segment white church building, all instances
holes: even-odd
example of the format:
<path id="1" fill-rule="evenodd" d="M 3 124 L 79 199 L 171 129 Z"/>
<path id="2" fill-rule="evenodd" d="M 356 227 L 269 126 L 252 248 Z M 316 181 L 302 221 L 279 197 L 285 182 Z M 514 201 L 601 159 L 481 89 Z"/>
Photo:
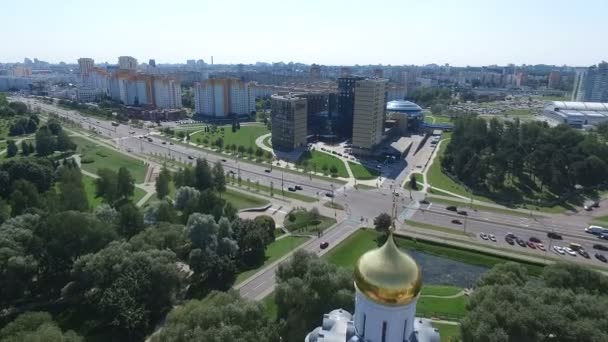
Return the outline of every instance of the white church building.
<path id="1" fill-rule="evenodd" d="M 340 308 L 324 315 L 322 325 L 316 328 L 306 336 L 305 342 L 440 342 L 438 330 L 431 326 L 431 320 L 415 317 L 417 300 L 422 286 L 422 278 L 420 268 L 412 258 L 396 246 L 391 232 L 388 238 L 382 247 L 367 252 L 361 256 L 357 263 L 354 273 L 356 294 L 354 315 Z"/>

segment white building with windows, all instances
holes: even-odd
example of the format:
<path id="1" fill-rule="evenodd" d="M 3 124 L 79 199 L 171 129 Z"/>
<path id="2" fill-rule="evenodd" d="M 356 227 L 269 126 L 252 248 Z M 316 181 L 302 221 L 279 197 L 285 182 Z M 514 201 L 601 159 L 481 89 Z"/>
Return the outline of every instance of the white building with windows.
<path id="1" fill-rule="evenodd" d="M 161 109 L 177 109 L 182 108 L 182 104 L 181 99 L 182 95 L 181 90 L 181 85 L 178 81 L 168 78 L 164 78 L 160 79 L 156 78 L 154 80 L 154 96 L 156 108 Z"/>
<path id="2" fill-rule="evenodd" d="M 255 110 L 255 90 L 252 85 L 238 79 L 226 78 L 208 79 L 203 82 L 195 83 L 194 88 L 195 113 L 199 114 L 218 117 L 226 117 L 232 114 L 239 115 L 248 115 Z"/>
<path id="3" fill-rule="evenodd" d="M 316 328 L 306 336 L 305 342 L 440 342 L 438 330 L 432 327 L 430 320 L 415 317 L 417 300 L 422 286 L 422 278 L 420 269 L 414 260 L 407 254 L 397 247 L 391 233 L 383 246 L 365 253 L 358 261 L 354 272 L 355 300 L 355 311 L 354 316 L 342 309 L 335 310 L 323 316 L 322 326 Z"/>

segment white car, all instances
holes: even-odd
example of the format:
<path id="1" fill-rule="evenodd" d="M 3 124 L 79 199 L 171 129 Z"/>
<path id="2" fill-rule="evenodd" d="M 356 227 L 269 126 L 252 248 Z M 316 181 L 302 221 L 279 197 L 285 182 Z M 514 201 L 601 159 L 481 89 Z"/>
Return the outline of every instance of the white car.
<path id="1" fill-rule="evenodd" d="M 567 253 L 572 256 L 576 256 L 577 254 L 574 250 L 569 247 L 564 247 L 564 251 Z"/>
<path id="2" fill-rule="evenodd" d="M 496 237 L 492 234 L 490 234 L 489 237 L 490 240 L 494 242 L 496 242 Z"/>
<path id="3" fill-rule="evenodd" d="M 562 247 L 558 246 L 554 246 L 553 249 L 558 253 L 562 255 L 565 254 L 564 249 Z"/>
<path id="4" fill-rule="evenodd" d="M 488 237 L 485 233 L 481 232 L 480 235 L 480 237 L 484 240 L 488 240 Z"/>

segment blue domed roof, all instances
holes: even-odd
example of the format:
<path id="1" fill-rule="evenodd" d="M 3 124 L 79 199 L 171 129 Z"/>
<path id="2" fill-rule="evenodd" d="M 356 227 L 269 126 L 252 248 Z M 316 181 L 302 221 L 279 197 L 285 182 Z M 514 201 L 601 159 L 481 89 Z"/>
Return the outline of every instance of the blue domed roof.
<path id="1" fill-rule="evenodd" d="M 412 102 L 404 100 L 395 100 L 393 101 L 389 101 L 387 104 L 387 108 L 386 106 L 387 111 L 398 112 L 411 112 L 422 111 L 422 108 L 416 104 Z"/>

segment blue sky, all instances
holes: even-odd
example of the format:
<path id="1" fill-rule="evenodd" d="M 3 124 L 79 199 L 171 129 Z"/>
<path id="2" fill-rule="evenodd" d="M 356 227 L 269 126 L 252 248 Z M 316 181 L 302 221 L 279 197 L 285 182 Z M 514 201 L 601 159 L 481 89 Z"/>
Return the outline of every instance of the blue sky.
<path id="1" fill-rule="evenodd" d="M 158 62 L 183 62 L 187 59 L 209 59 L 213 55 L 216 63 L 241 63 L 289 61 L 330 65 L 334 64 L 408 64 L 449 63 L 453 65 L 525 64 L 590 65 L 608 58 L 608 19 L 608 0 L 511 0 L 507 1 L 489 0 L 349 0 L 249 0 L 174 0 L 168 1 L 110 0 L 93 2 L 72 0 L 38 0 L 20 1 L 2 0 L 0 19 L 0 62 L 22 61 L 24 57 L 36 57 L 43 60 L 74 62 L 79 57 L 91 57 L 98 61 L 116 62 L 118 55 L 131 55 L 144 62 L 153 57 Z"/>

